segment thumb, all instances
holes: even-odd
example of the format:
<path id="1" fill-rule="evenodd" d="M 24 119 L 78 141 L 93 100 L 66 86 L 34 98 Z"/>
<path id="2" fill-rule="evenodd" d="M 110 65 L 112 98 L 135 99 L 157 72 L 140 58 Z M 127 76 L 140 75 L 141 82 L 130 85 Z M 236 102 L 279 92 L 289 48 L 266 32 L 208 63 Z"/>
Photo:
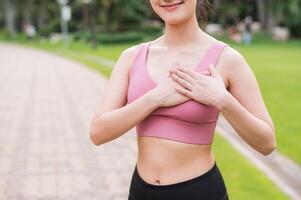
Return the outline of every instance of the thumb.
<path id="1" fill-rule="evenodd" d="M 212 77 L 216 77 L 217 75 L 215 70 L 216 70 L 213 65 L 214 64 L 210 64 L 209 66 L 209 70 L 211 74 Z"/>

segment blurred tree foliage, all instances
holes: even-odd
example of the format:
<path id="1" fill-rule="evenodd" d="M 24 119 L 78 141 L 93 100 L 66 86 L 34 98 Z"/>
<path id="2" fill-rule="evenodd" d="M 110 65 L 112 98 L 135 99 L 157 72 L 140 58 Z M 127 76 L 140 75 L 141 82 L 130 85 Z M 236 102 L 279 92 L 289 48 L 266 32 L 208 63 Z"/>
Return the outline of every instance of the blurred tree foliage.
<path id="1" fill-rule="evenodd" d="M 288 6 L 284 7 L 286 8 L 283 15 L 282 19 L 282 23 L 290 28 L 292 35 L 297 37 L 301 37 L 301 0 L 288 0 Z"/>
<path id="2" fill-rule="evenodd" d="M 109 33 L 114 32 L 119 32 L 131 30 L 137 30 L 148 29 L 149 24 L 163 24 L 152 10 L 148 0 L 70 0 L 68 2 L 72 9 L 72 20 L 68 23 L 70 32 L 88 32 L 92 34 L 103 32 Z M 238 22 L 248 15 L 253 16 L 253 19 L 260 21 L 267 32 L 269 32 L 273 26 L 278 25 L 288 26 L 294 36 L 301 37 L 301 0 L 210 0 L 214 6 L 215 14 L 208 19 L 213 22 L 221 23 L 227 27 L 232 25 Z M 0 11 L 0 27 L 5 28 L 12 36 L 19 32 L 24 31 L 25 24 L 31 24 L 35 26 L 39 34 L 46 36 L 53 32 L 60 32 L 60 9 L 56 0 L 51 1 L 43 0 L 1 0 Z M 151 23 L 155 21 L 156 19 L 158 23 Z"/>

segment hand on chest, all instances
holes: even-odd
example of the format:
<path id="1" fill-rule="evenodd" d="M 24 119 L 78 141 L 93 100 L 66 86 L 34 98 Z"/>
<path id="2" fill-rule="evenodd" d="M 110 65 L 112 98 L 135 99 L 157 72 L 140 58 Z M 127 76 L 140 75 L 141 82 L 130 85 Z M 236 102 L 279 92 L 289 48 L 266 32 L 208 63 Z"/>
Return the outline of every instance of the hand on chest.
<path id="1" fill-rule="evenodd" d="M 144 43 L 131 69 L 131 75 L 128 93 L 128 101 L 133 101 L 141 96 L 151 89 L 163 84 L 166 85 L 165 81 L 169 78 L 170 70 L 177 65 L 188 70 L 200 76 L 201 72 L 209 70 L 209 64 L 216 65 L 218 57 L 222 50 L 226 45 L 221 43 L 218 41 L 211 45 L 210 48 L 202 49 L 197 51 L 195 50 L 174 50 L 170 51 L 157 47 L 150 48 L 150 43 Z M 207 107 L 205 104 L 210 105 L 214 101 L 214 97 L 216 89 L 223 85 L 222 80 L 215 81 L 207 79 L 210 74 L 204 75 L 202 72 L 203 76 L 202 79 L 204 79 L 203 83 L 200 85 L 195 84 L 194 89 L 195 90 L 194 94 L 197 94 L 197 98 L 192 98 L 180 106 L 191 104 L 196 104 L 196 106 Z M 180 83 L 173 78 L 170 82 Z M 193 82 L 196 83 L 196 76 L 194 76 Z"/>

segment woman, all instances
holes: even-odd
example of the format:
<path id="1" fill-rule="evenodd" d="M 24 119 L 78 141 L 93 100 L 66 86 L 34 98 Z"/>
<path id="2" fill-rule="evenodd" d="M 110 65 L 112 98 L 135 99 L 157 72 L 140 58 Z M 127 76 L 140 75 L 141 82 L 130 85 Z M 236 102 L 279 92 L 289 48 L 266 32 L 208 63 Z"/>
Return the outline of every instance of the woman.
<path id="1" fill-rule="evenodd" d="M 90 136 L 93 143 L 99 145 L 110 141 L 122 135 L 135 126 L 137 130 L 138 156 L 129 191 L 129 200 L 198 200 L 202 199 L 213 200 L 228 199 L 227 190 L 211 149 L 214 129 L 220 111 L 223 115 L 242 138 L 251 146 L 262 154 L 267 155 L 273 151 L 276 145 L 273 123 L 264 104 L 255 76 L 243 57 L 235 50 L 228 45 L 212 37 L 199 28 L 197 21 L 197 13 L 201 8 L 203 16 L 209 2 L 205 0 L 150 0 L 152 8 L 165 23 L 164 34 L 155 40 L 137 45 L 124 50 L 115 65 L 98 109 L 94 115 L 91 124 Z"/>

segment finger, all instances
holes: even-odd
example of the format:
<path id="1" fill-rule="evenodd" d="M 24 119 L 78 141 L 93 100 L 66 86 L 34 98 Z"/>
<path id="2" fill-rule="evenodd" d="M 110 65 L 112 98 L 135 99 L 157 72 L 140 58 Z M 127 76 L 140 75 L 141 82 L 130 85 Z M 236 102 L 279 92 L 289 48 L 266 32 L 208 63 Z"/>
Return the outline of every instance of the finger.
<path id="1" fill-rule="evenodd" d="M 184 67 L 178 67 L 175 69 L 183 72 L 189 75 L 193 78 L 196 79 L 198 76 L 197 72 L 193 71 L 195 70 L 188 69 Z"/>
<path id="2" fill-rule="evenodd" d="M 206 75 L 210 75 L 211 74 L 210 71 L 206 70 L 205 71 L 201 71 L 200 73 Z"/>
<path id="3" fill-rule="evenodd" d="M 194 79 L 189 75 L 181 71 L 177 70 L 176 69 L 173 73 L 177 75 L 181 78 L 187 81 L 192 84 L 194 83 Z"/>
<path id="4" fill-rule="evenodd" d="M 190 90 L 192 90 L 192 84 L 178 76 L 177 74 L 173 73 L 172 73 L 171 77 L 177 82 L 184 87 Z"/>
<path id="5" fill-rule="evenodd" d="M 187 90 L 184 88 L 179 87 L 175 87 L 175 90 L 179 93 L 192 99 L 193 99 L 193 95 L 192 91 Z"/>

